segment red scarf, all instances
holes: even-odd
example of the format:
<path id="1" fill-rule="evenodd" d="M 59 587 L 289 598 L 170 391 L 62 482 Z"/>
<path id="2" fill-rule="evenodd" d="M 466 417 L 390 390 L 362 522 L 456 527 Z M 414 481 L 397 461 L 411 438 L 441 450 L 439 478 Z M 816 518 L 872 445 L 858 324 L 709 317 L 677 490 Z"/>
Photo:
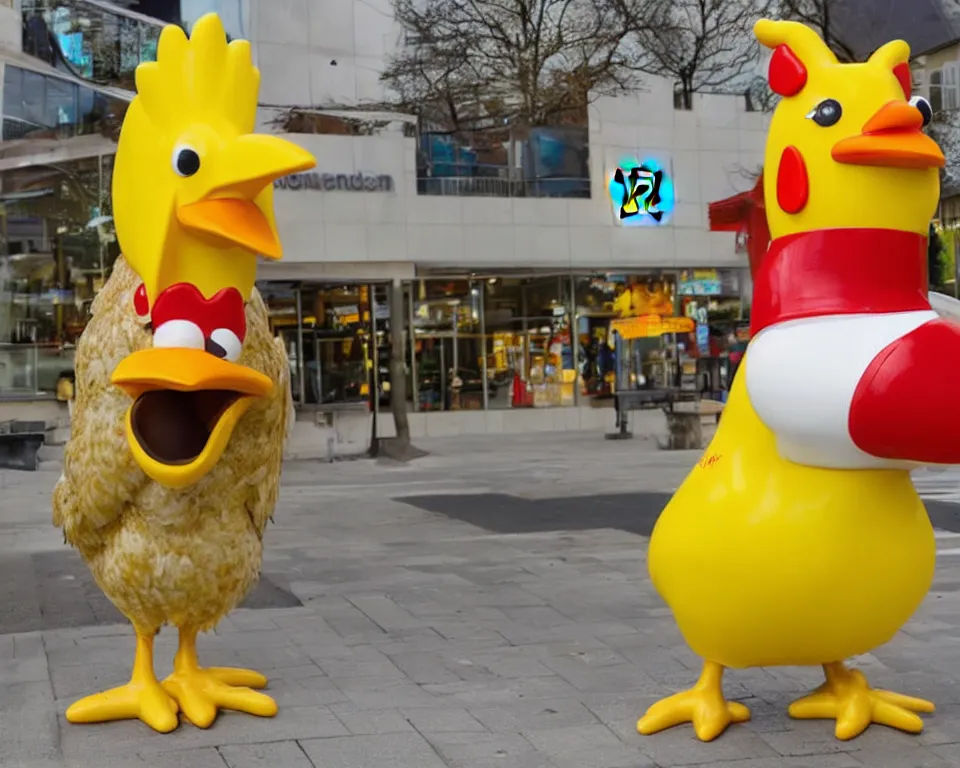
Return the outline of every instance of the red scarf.
<path id="1" fill-rule="evenodd" d="M 773 324 L 795 319 L 826 315 L 865 313 L 889 313 L 929 309 L 927 263 L 927 238 L 919 234 L 897 230 L 875 229 L 826 229 L 786 236 L 773 240 L 755 275 L 751 320 L 752 336 Z"/>

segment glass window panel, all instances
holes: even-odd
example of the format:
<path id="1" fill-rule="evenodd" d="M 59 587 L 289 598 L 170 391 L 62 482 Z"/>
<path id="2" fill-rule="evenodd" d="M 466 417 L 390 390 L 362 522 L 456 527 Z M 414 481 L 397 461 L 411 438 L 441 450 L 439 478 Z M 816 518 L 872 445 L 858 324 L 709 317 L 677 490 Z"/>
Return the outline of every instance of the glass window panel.
<path id="1" fill-rule="evenodd" d="M 3 172 L 0 178 L 6 216 L 0 222 L 0 394 L 11 392 L 54 392 L 60 375 L 72 370 L 73 348 L 89 317 L 90 304 L 101 287 L 118 253 L 111 222 L 88 228 L 92 215 L 100 211 L 110 185 L 110 162 L 101 165 L 99 158 L 89 158 L 52 167 L 36 166 Z"/>
<path id="2" fill-rule="evenodd" d="M 576 375 L 570 329 L 569 276 L 546 276 L 535 278 L 489 278 L 485 284 L 484 318 L 485 322 L 485 348 L 490 389 L 490 408 L 541 407 L 573 404 Z"/>
<path id="3" fill-rule="evenodd" d="M 17 67 L 6 65 L 4 74 L 3 111 L 5 118 L 12 118 L 19 119 L 23 117 L 23 70 Z"/>
<path id="4" fill-rule="evenodd" d="M 34 72 L 23 70 L 22 108 L 22 119 L 33 126 L 50 128 L 56 124 L 47 121 L 48 115 L 46 111 L 46 82 L 48 78 Z"/>
<path id="5" fill-rule="evenodd" d="M 483 342 L 480 332 L 481 287 L 479 283 L 466 280 L 444 280 L 418 280 L 412 287 L 414 337 L 413 347 L 416 363 L 419 410 L 442 410 L 481 409 L 483 405 L 483 385 L 482 366 Z"/>
<path id="6" fill-rule="evenodd" d="M 46 78 L 45 103 L 44 112 L 46 125 L 59 127 L 66 133 L 74 133 L 77 129 L 78 112 L 77 107 L 77 86 L 71 83 L 53 78 Z"/>

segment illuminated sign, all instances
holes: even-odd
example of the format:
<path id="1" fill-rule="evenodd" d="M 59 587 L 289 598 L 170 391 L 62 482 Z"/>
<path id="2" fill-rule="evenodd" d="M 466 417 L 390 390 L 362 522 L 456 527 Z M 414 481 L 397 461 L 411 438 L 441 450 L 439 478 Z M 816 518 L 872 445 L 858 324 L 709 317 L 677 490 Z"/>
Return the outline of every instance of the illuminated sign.
<path id="1" fill-rule="evenodd" d="M 647 159 L 639 162 L 634 160 L 622 160 L 611 175 L 608 186 L 612 203 L 621 223 L 625 225 L 660 225 L 668 221 L 675 205 L 675 197 L 672 179 L 656 160 Z"/>

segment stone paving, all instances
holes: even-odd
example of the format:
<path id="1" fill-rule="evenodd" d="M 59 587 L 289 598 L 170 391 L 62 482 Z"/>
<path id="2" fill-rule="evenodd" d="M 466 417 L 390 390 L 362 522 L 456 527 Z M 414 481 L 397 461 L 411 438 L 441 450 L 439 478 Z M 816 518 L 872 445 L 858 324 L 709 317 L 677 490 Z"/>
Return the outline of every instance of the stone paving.
<path id="1" fill-rule="evenodd" d="M 960 535 L 960 472 L 922 473 L 917 481 L 923 493 L 940 500 L 932 506 L 941 552 L 935 586 L 918 615 L 892 643 L 857 661 L 875 685 L 933 698 L 940 707 L 917 738 L 875 726 L 853 742 L 834 741 L 831 722 L 795 722 L 785 716 L 788 701 L 821 682 L 818 669 L 763 669 L 729 673 L 726 693 L 751 705 L 754 717 L 708 745 L 698 742 L 687 725 L 647 738 L 635 734 L 636 719 L 653 700 L 691 684 L 700 669 L 645 575 L 646 536 L 658 509 L 696 458 L 692 453 L 663 453 L 646 441 L 605 442 L 600 435 L 542 435 L 502 438 L 464 438 L 424 443 L 432 454 L 408 467 L 365 461 L 288 464 L 276 524 L 268 528 L 263 584 L 199 646 L 204 664 L 252 666 L 266 673 L 281 710 L 273 721 L 226 713 L 207 731 L 184 723 L 175 733 L 159 736 L 138 722 L 82 726 L 66 724 L 62 711 L 77 697 L 127 681 L 134 639 L 50 522 L 49 494 L 59 470 L 0 475 L 0 767 L 23 768 L 180 768 L 493 768 L 642 768 L 696 765 L 714 768 L 929 768 L 960 765 Z M 158 673 L 168 671 L 177 637 L 166 630 L 157 640 Z"/>

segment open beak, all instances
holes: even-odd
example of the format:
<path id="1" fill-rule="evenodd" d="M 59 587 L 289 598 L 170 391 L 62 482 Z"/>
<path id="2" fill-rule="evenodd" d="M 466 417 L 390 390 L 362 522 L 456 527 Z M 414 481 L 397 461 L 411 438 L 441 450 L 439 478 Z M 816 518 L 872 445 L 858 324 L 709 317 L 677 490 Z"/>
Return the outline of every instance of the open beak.
<path id="1" fill-rule="evenodd" d="M 150 478 L 167 487 L 183 488 L 198 482 L 220 460 L 235 426 L 255 398 L 269 394 L 274 386 L 268 377 L 247 367 L 230 362 L 199 349 L 154 347 L 136 352 L 123 359 L 113 372 L 111 380 L 135 400 L 127 412 L 125 426 L 128 443 L 136 462 Z"/>
<path id="2" fill-rule="evenodd" d="M 186 228 L 209 235 L 268 258 L 279 259 L 283 255 L 273 216 L 272 187 L 274 181 L 289 174 L 305 171 L 315 166 L 315 159 L 310 153 L 293 143 L 274 136 L 258 134 L 241 135 L 229 145 L 217 159 L 218 169 L 214 185 L 202 199 L 177 207 L 178 222 Z"/>
<path id="3" fill-rule="evenodd" d="M 841 140 L 832 149 L 832 156 L 835 161 L 848 164 L 919 169 L 939 168 L 945 166 L 945 157 L 936 142 L 922 132 L 923 118 L 920 111 L 905 101 L 891 101 L 881 108 L 864 126 L 861 134 Z"/>

